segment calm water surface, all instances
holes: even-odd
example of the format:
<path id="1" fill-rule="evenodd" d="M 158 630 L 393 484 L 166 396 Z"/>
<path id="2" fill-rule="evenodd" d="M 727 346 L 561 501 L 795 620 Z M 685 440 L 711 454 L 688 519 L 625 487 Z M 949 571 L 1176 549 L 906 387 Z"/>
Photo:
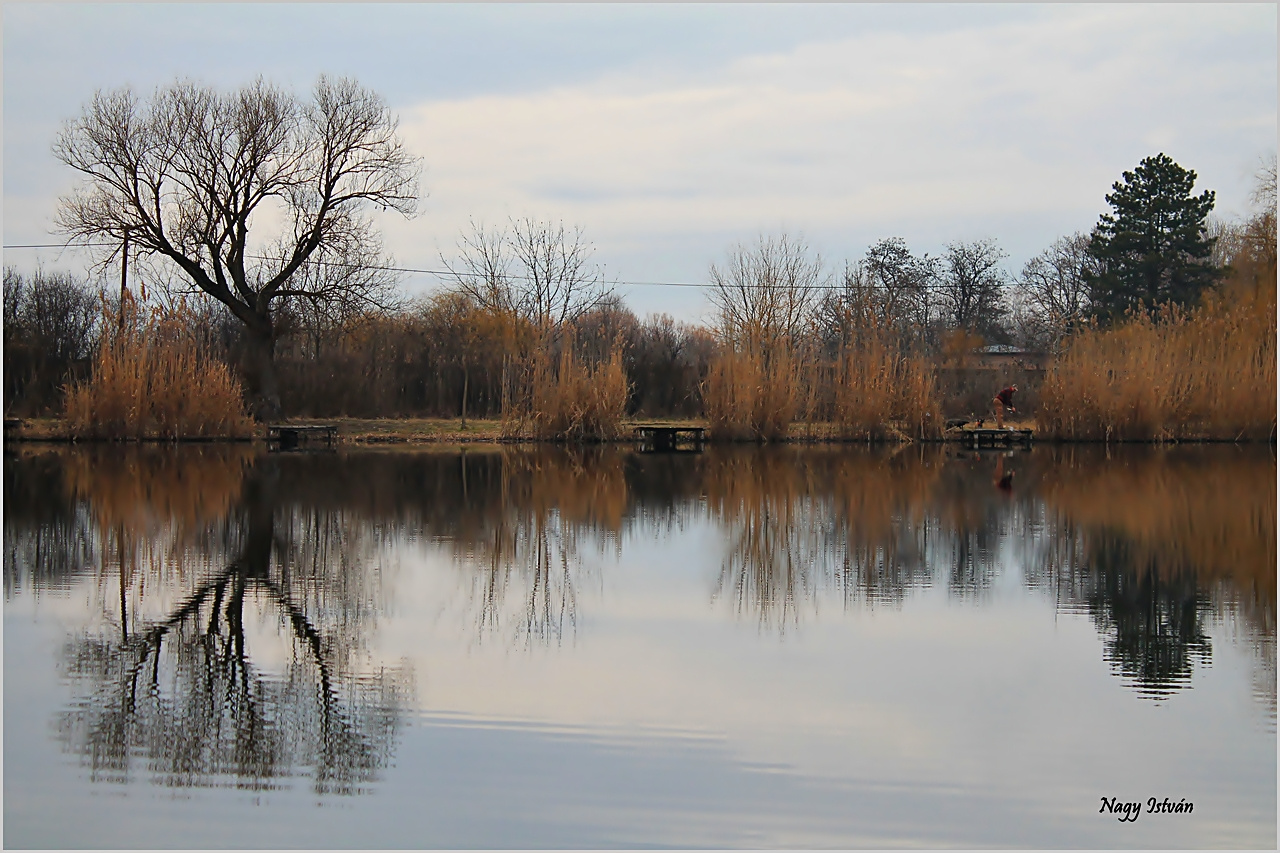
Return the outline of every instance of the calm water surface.
<path id="1" fill-rule="evenodd" d="M 1055 448 L 974 454 L 953 447 L 713 449 L 703 454 L 638 454 L 617 448 L 265 454 L 249 448 L 7 448 L 4 467 L 4 844 L 8 847 L 1120 847 L 1276 847 L 1276 462 L 1271 448 Z M 1142 805 L 1135 821 L 1103 809 L 1103 799 Z M 1151 815 L 1151 797 L 1192 811 Z"/>

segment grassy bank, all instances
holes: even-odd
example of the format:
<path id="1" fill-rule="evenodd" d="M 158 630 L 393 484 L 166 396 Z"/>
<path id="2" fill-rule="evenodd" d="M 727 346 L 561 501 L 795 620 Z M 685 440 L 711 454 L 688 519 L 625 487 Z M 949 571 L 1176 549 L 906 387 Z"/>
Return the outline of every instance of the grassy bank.
<path id="1" fill-rule="evenodd" d="M 301 425 L 335 425 L 342 443 L 370 445 L 459 444 L 548 440 L 530 437 L 514 438 L 504 432 L 502 420 L 468 418 L 464 429 L 459 418 L 290 418 L 284 422 Z M 6 440 L 57 442 L 96 440 L 76 435 L 64 419 L 46 417 L 23 419 L 5 430 Z M 791 442 L 831 442 L 866 441 L 865 437 L 849 438 L 843 425 L 831 422 L 801 422 L 791 424 L 781 440 Z M 617 441 L 631 441 L 633 428 L 638 424 L 684 427 L 708 427 L 705 419 L 638 418 L 620 422 Z M 244 440 L 266 441 L 266 428 L 257 424 L 246 437 L 234 439 L 198 439 L 203 441 L 218 440 Z M 1009 419 L 1006 424 L 1015 428 L 1033 428 L 1033 421 Z M 141 439 L 167 441 L 173 439 Z"/>

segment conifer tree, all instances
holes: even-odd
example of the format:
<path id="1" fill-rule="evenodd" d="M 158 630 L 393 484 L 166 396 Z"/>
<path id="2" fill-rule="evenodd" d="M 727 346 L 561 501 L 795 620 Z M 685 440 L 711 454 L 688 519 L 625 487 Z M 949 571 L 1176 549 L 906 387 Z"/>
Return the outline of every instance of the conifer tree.
<path id="1" fill-rule="evenodd" d="M 1150 306 L 1170 302 L 1185 305 L 1194 304 L 1219 274 L 1209 260 L 1214 242 L 1206 233 L 1206 218 L 1214 207 L 1215 193 L 1209 189 L 1197 196 L 1191 195 L 1197 173 L 1182 168 L 1164 153 L 1143 159 L 1135 170 L 1123 172 L 1123 181 L 1113 184 L 1113 192 L 1104 197 L 1114 212 L 1102 215 L 1091 236 L 1087 252 L 1096 262 L 1096 268 L 1086 273 L 1095 315 L 1113 320 L 1140 303 Z"/>

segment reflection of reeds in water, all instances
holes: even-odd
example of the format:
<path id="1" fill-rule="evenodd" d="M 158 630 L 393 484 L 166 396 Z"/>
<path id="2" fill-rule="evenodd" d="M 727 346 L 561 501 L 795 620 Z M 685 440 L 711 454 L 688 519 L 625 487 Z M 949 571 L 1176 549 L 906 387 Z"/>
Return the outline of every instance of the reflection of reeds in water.
<path id="1" fill-rule="evenodd" d="M 97 563 L 96 527 L 85 506 L 68 498 L 62 465 L 64 453 L 46 448 L 7 447 L 3 467 L 4 485 L 4 588 L 6 597 L 22 590 L 65 589 Z"/>
<path id="2" fill-rule="evenodd" d="M 1042 487 L 1046 503 L 1085 534 L 1109 531 L 1122 534 L 1135 550 L 1135 564 L 1142 571 L 1172 573 L 1190 570 L 1206 588 L 1222 580 L 1242 596 L 1271 602 L 1273 611 L 1276 594 L 1276 487 L 1274 462 L 1266 466 L 1256 453 L 1228 458 L 1219 453 L 1199 461 L 1194 452 L 1126 454 L 1123 461 L 1112 464 L 1073 464 L 1068 456 L 1048 471 Z"/>
<path id="3" fill-rule="evenodd" d="M 1192 658 L 1209 654 L 1203 622 L 1214 614 L 1239 620 L 1261 670 L 1258 679 L 1273 715 L 1276 707 L 1276 487 L 1274 459 L 1254 452 L 1229 456 L 1219 447 L 1210 456 L 1192 450 L 1124 454 L 1122 463 L 1102 464 L 1089 453 L 1077 461 L 1065 450 L 1060 464 L 1049 469 L 1042 492 L 1060 544 L 1041 569 L 1052 577 L 1032 579 L 1057 584 L 1059 598 L 1092 611 L 1112 637 L 1114 663 L 1154 694 L 1189 679 Z"/>
<path id="4" fill-rule="evenodd" d="M 824 557 L 819 523 L 815 517 L 813 471 L 795 464 L 795 456 L 783 453 L 761 454 L 754 464 L 741 454 L 723 455 L 707 466 L 704 484 L 710 509 L 727 529 L 728 547 L 715 597 L 730 598 L 736 612 L 758 611 L 761 622 L 781 626 L 798 619 L 796 598 L 809 595 Z"/>
<path id="5" fill-rule="evenodd" d="M 145 584 L 157 589 L 226 564 L 234 547 L 227 519 L 233 505 L 239 500 L 244 479 L 255 458 L 254 450 L 245 446 L 213 445 L 179 451 L 164 447 L 101 448 L 64 454 L 62 468 L 66 492 L 92 519 L 91 530 L 100 585 L 121 585 L 121 611 L 130 609 L 124 589 L 136 600 Z"/>
<path id="6" fill-rule="evenodd" d="M 573 528 L 586 527 L 598 532 L 616 533 L 620 531 L 627 506 L 627 489 L 624 467 L 625 455 L 614 448 L 552 449 L 544 453 L 518 453 L 505 456 L 503 468 L 503 486 L 509 502 L 524 508 L 526 514 L 546 516 L 554 512 Z"/>
<path id="7" fill-rule="evenodd" d="M 472 572 L 470 601 L 478 608 L 477 621 L 480 635 L 509 633 L 515 641 L 528 645 L 558 643 L 577 628 L 578 588 L 591 563 L 581 546 L 584 536 L 617 541 L 627 504 L 624 455 L 611 447 L 592 451 L 550 450 L 546 452 L 512 454 L 504 458 L 501 486 L 505 498 L 500 513 L 487 519 L 482 528 L 461 532 L 452 542 L 462 565 Z"/>
<path id="8" fill-rule="evenodd" d="M 69 493 L 90 503 L 94 517 L 104 529 L 121 528 L 131 536 L 149 535 L 158 525 L 173 524 L 183 529 L 191 529 L 223 516 L 239 498 L 244 476 L 257 454 L 252 448 L 240 445 L 210 445 L 186 448 L 178 454 L 168 447 L 145 447 L 98 449 L 66 455 L 63 468 Z"/>
<path id="9" fill-rule="evenodd" d="M 842 559 L 840 578 L 846 599 L 856 596 L 872 603 L 901 602 L 908 589 L 929 582 L 929 571 L 925 559 L 925 537 L 930 526 L 930 507 L 935 503 L 940 469 L 938 452 L 905 448 L 895 453 L 840 454 L 828 462 L 816 462 L 829 472 L 833 527 L 839 534 Z"/>
<path id="10" fill-rule="evenodd" d="M 859 600 L 869 604 L 901 601 L 910 587 L 928 582 L 928 570 L 922 555 L 923 513 L 938 471 L 916 452 L 892 454 L 846 450 L 796 452 L 783 448 L 763 454 L 717 453 L 708 457 L 704 485 L 711 514 L 726 530 L 728 545 L 715 596 L 730 600 L 736 613 L 755 613 L 762 624 L 782 627 L 799 621 L 801 608 L 811 605 L 824 588 L 838 588 L 846 606 Z"/>

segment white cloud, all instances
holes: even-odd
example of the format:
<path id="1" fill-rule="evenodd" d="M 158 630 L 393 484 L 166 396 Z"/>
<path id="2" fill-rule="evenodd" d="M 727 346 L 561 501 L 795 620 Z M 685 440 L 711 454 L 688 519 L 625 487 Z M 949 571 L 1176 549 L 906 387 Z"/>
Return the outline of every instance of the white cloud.
<path id="1" fill-rule="evenodd" d="M 423 216 L 409 223 L 387 221 L 387 246 L 403 263 L 435 267 L 437 247 L 448 251 L 470 216 L 498 222 L 510 214 L 558 217 L 584 226 L 611 273 L 624 279 L 698 281 L 732 242 L 784 227 L 804 233 L 832 261 L 860 255 L 874 238 L 899 234 L 918 250 L 937 251 L 949 240 L 993 236 L 1010 252 L 1013 268 L 1060 235 L 1089 228 L 1105 207 L 1103 196 L 1122 171 L 1162 148 L 1218 192 L 1220 213 L 1244 212 L 1254 163 L 1276 145 L 1276 19 L 1273 6 L 1174 5 L 977 7 L 919 5 L 888 13 L 882 7 L 849 7 L 839 15 L 807 5 L 722 27 L 731 45 L 714 39 L 717 7 L 697 7 L 686 21 L 672 8 L 660 27 L 629 6 L 612 21 L 607 7 L 564 8 L 546 22 L 532 11 L 517 19 L 481 6 L 482 31 L 510 22 L 483 68 L 468 66 L 448 39 L 432 42 L 431 22 L 470 20 L 462 7 L 439 15 L 431 5 L 386 15 L 404 25 L 385 52 L 402 57 L 415 37 L 459 66 L 452 85 L 354 45 L 342 67 L 377 87 L 391 86 L 407 141 L 425 160 Z M 40 97 L 43 76 L 26 68 L 40 52 L 6 38 L 6 73 L 6 238 L 45 229 L 56 196 L 74 177 L 49 160 L 51 117 L 70 115 L 93 88 L 138 77 L 144 54 L 123 45 L 132 65 L 80 71 L 82 83 L 59 82 L 75 102 Z M 262 73 L 304 86 L 325 63 L 301 45 L 274 55 Z M 192 70 L 225 53 L 243 74 L 246 45 L 219 41 L 215 48 L 185 50 Z M 561 31 L 580 13 L 594 16 L 581 38 L 594 40 L 589 55 L 564 58 L 576 42 Z M 638 310 L 678 305 L 696 312 L 697 291 L 650 297 Z M 829 21 L 828 32 L 797 26 L 773 41 L 750 29 L 810 20 Z M 35 7 L 24 7 L 16 22 L 34 34 Z M 347 13 L 340 7 L 316 7 L 315 33 L 330 14 Z M 175 20 L 186 12 L 163 5 L 155 7 Z M 412 36 L 407 24 L 422 20 L 424 36 Z M 655 41 L 662 27 L 673 31 L 667 43 Z M 167 66 L 153 70 L 158 81 L 172 74 Z M 173 47 L 164 61 L 182 66 Z"/>
<path id="2" fill-rule="evenodd" d="M 1251 19 L 1238 9 L 1166 8 L 1151 22 L 1142 8 L 1063 9 L 1051 20 L 922 35 L 859 35 L 733 61 L 715 72 L 655 82 L 626 74 L 530 94 L 428 101 L 405 113 L 405 134 L 432 164 L 430 205 L 448 220 L 464 222 L 467 214 L 501 216 L 504 211 L 532 211 L 582 221 L 597 236 L 646 231 L 750 232 L 786 218 L 807 229 L 869 228 L 914 217 L 967 219 L 1056 211 L 1093 217 L 1111 180 L 1156 145 L 1186 149 L 1191 167 L 1213 135 L 1218 159 L 1250 158 L 1275 124 L 1275 107 L 1258 98 L 1274 91 L 1274 56 L 1248 58 L 1219 53 L 1202 62 L 1183 61 L 1207 27 L 1229 36 Z M 1272 78 L 1243 82 L 1235 75 L 1268 73 Z"/>

